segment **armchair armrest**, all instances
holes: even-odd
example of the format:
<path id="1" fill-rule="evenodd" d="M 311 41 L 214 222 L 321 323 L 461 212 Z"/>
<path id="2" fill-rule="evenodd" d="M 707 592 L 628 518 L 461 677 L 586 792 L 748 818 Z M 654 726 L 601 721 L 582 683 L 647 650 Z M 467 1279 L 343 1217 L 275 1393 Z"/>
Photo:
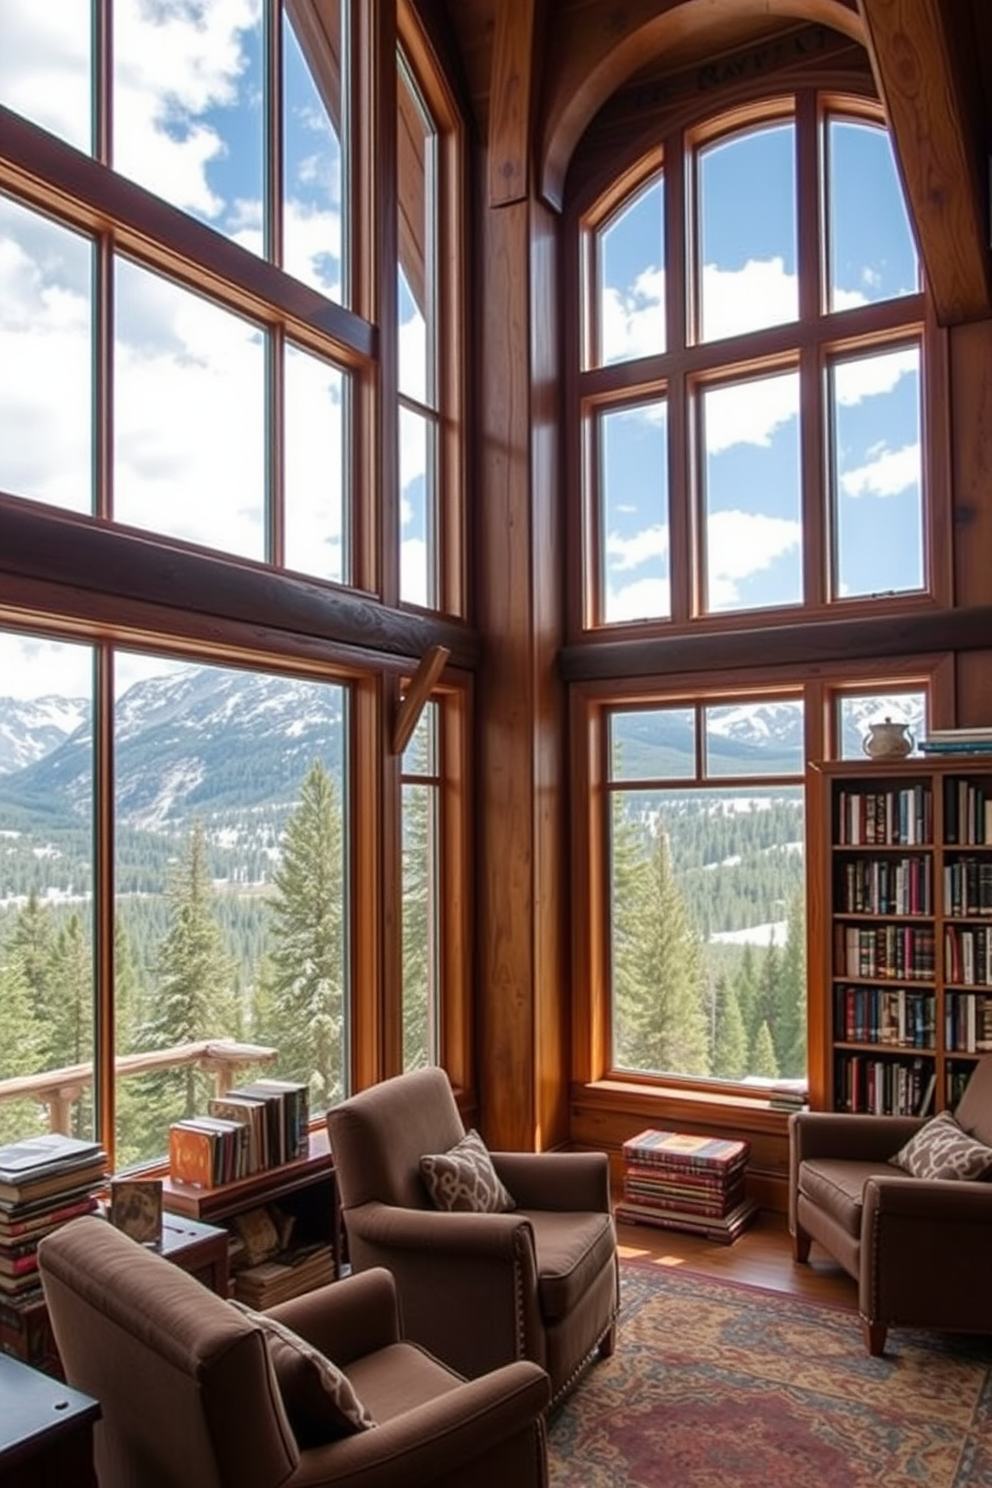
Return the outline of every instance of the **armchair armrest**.
<path id="1" fill-rule="evenodd" d="M 392 1275 L 384 1268 L 373 1269 L 330 1283 L 268 1309 L 271 1314 L 341 1366 L 396 1342 L 401 1338 L 396 1290 Z"/>
<path id="2" fill-rule="evenodd" d="M 926 1180 L 900 1174 L 895 1169 L 892 1177 L 876 1177 L 868 1180 L 864 1192 L 863 1225 L 870 1225 L 877 1215 L 916 1221 L 931 1221 L 935 1224 L 973 1224 L 989 1226 L 989 1238 L 992 1242 L 992 1183 L 981 1181 L 941 1180 Z"/>
<path id="3" fill-rule="evenodd" d="M 790 1153 L 795 1165 L 809 1158 L 827 1157 L 840 1159 L 884 1162 L 893 1156 L 926 1121 L 920 1117 L 805 1111 L 792 1113 L 789 1119 Z"/>
<path id="4" fill-rule="evenodd" d="M 401 1208 L 376 1202 L 369 1202 L 346 1211 L 346 1222 L 349 1234 L 380 1250 L 422 1252 L 427 1249 L 435 1256 L 471 1256 L 482 1259 L 516 1260 L 522 1243 L 533 1255 L 533 1238 L 530 1224 L 525 1218 L 513 1212 L 501 1214 L 482 1214 Z"/>
<path id="5" fill-rule="evenodd" d="M 494 1151 L 491 1155 L 497 1173 L 519 1206 L 524 1209 L 611 1213 L 609 1160 L 604 1152 L 503 1153 Z"/>
<path id="6" fill-rule="evenodd" d="M 406 1488 L 427 1488 L 438 1481 L 450 1481 L 461 1469 L 491 1453 L 510 1438 L 532 1427 L 539 1441 L 544 1428 L 539 1419 L 550 1398 L 550 1381 L 544 1370 L 531 1362 L 519 1361 L 501 1367 L 480 1378 L 461 1383 L 428 1403 L 406 1411 L 372 1430 L 341 1439 L 307 1453 L 285 1488 L 319 1488 L 333 1484 L 337 1488 L 392 1488 L 400 1480 Z"/>

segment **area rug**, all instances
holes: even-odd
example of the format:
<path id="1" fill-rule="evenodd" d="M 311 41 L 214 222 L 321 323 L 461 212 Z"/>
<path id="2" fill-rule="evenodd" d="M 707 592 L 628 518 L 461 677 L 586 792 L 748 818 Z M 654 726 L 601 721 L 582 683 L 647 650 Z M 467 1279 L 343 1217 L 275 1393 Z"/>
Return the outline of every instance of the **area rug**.
<path id="1" fill-rule="evenodd" d="M 621 1312 L 617 1351 L 610 1360 L 596 1363 L 549 1421 L 550 1488 L 852 1488 L 992 1488 L 992 1338 L 893 1329 L 882 1358 L 867 1356 L 855 1311 L 639 1262 L 621 1263 Z"/>

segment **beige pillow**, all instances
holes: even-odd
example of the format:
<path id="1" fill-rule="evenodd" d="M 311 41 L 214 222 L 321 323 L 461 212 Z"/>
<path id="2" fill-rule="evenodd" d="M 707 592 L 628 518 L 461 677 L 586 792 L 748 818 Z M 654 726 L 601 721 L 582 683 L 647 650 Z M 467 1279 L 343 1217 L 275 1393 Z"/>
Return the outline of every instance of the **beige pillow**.
<path id="1" fill-rule="evenodd" d="M 421 1172 L 435 1207 L 447 1211 L 490 1213 L 508 1212 L 516 1208 L 515 1202 L 497 1175 L 487 1148 L 478 1134 L 473 1128 L 447 1153 L 422 1156 L 420 1160 Z"/>
<path id="2" fill-rule="evenodd" d="M 929 1179 L 975 1180 L 984 1178 L 992 1168 L 992 1150 L 969 1135 L 960 1127 L 949 1111 L 942 1111 L 920 1128 L 889 1162 L 918 1178 Z"/>
<path id="3" fill-rule="evenodd" d="M 289 1422 L 301 1448 L 311 1448 L 338 1437 L 372 1428 L 377 1424 L 356 1394 L 346 1375 L 322 1353 L 285 1325 L 265 1313 L 254 1310 L 233 1298 L 229 1304 L 262 1328 Z"/>

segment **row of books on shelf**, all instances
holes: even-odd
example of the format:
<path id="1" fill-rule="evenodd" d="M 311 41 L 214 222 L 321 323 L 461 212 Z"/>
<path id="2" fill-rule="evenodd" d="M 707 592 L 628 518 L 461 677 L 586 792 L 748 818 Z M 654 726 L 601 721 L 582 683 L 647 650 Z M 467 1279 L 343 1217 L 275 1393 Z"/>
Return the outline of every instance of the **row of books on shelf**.
<path id="1" fill-rule="evenodd" d="M 908 988 L 886 988 L 867 986 L 841 985 L 835 988 L 835 1036 L 845 1042 L 883 1044 L 897 1047 L 929 1049 L 935 1045 L 935 1000 L 933 992 L 925 992 Z"/>
<path id="2" fill-rule="evenodd" d="M 193 1186 L 207 1188 L 234 1181 L 307 1155 L 309 1138 L 309 1091 L 304 1083 L 261 1078 L 208 1101 L 207 1113 L 172 1122 L 169 1131 L 169 1167 L 172 1180 Z"/>
<path id="3" fill-rule="evenodd" d="M 932 927 L 888 924 L 873 926 L 855 925 L 838 921 L 835 926 L 835 974 L 842 977 L 926 981 L 933 981 L 935 968 L 935 935 Z"/>
<path id="4" fill-rule="evenodd" d="M 959 984 L 992 986 L 992 929 L 982 926 L 973 929 L 947 924 L 944 931 L 945 963 L 945 980 Z"/>
<path id="5" fill-rule="evenodd" d="M 921 737 L 917 746 L 924 754 L 939 755 L 968 754 L 973 753 L 982 754 L 992 752 L 992 726 L 977 726 L 956 728 L 930 729 L 925 737 Z"/>
<path id="6" fill-rule="evenodd" d="M 945 1047 L 950 1051 L 974 1053 L 992 1050 L 992 992 L 988 995 L 977 993 L 949 993 L 945 997 Z"/>
<path id="7" fill-rule="evenodd" d="M 97 1193 L 108 1178 L 108 1157 L 98 1142 L 56 1133 L 44 1133 L 0 1146 L 0 1298 L 12 1303 L 30 1300 L 41 1294 L 37 1266 L 37 1248 L 42 1238 L 67 1221 L 98 1209 Z"/>
<path id="8" fill-rule="evenodd" d="M 964 857 L 945 864 L 944 873 L 944 912 L 956 916 L 971 916 L 992 915 L 992 859 Z"/>
<path id="9" fill-rule="evenodd" d="M 913 846 L 933 841 L 933 812 L 932 793 L 927 783 L 917 783 L 900 788 L 876 789 L 843 788 L 838 792 L 836 841 L 845 846 L 882 845 L 895 846 Z"/>
<path id="10" fill-rule="evenodd" d="M 844 1054 L 837 1057 L 835 1064 L 835 1108 L 841 1111 L 864 1113 L 924 1116 L 933 1114 L 936 1082 L 934 1061 L 920 1058 L 909 1061 L 877 1058 L 871 1055 Z"/>
<path id="11" fill-rule="evenodd" d="M 992 843 L 992 793 L 984 784 L 961 777 L 948 777 L 943 782 L 944 842 L 953 845 L 983 845 Z M 988 752 L 988 745 L 983 752 Z"/>
<path id="12" fill-rule="evenodd" d="M 862 914 L 927 915 L 932 913 L 931 860 L 927 855 L 898 858 L 851 859 L 841 865 L 838 888 L 838 902 L 844 912 Z"/>

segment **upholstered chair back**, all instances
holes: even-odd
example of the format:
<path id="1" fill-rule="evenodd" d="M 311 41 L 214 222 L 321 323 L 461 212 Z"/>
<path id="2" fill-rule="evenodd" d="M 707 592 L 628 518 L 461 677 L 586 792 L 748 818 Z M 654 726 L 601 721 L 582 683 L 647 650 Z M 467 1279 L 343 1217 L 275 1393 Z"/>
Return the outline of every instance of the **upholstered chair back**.
<path id="1" fill-rule="evenodd" d="M 404 1208 L 425 1209 L 432 1206 L 420 1173 L 419 1158 L 425 1153 L 444 1153 L 460 1141 L 466 1132 L 445 1071 L 437 1067 L 430 1067 L 383 1081 L 334 1107 L 329 1124 L 342 1204 L 346 1210 L 373 1201 Z"/>
<path id="2" fill-rule="evenodd" d="M 992 1147 L 992 1057 L 985 1057 L 977 1062 L 969 1078 L 964 1092 L 955 1111 L 955 1116 L 960 1126 L 972 1136 L 986 1145 Z"/>

